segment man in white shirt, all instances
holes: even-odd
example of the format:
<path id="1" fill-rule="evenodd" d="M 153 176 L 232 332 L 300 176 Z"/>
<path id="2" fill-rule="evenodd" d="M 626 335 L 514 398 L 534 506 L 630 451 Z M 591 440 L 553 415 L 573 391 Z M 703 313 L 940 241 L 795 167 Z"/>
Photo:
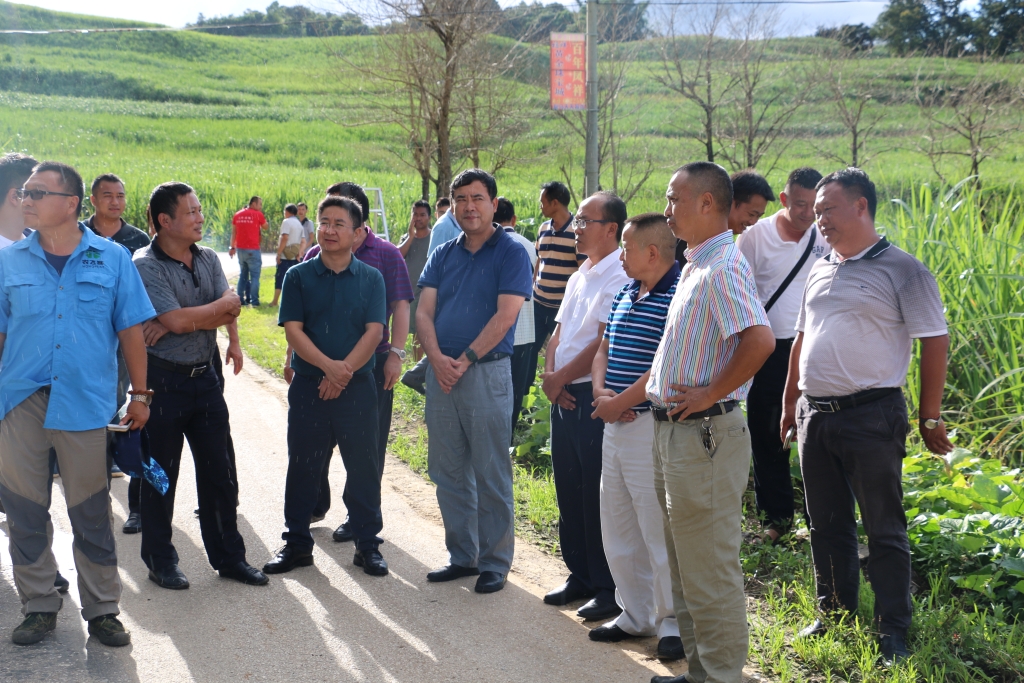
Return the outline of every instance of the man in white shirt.
<path id="1" fill-rule="evenodd" d="M 300 255 L 300 262 L 306 253 L 316 242 L 316 227 L 313 222 L 307 217 L 308 211 L 308 206 L 303 202 L 296 203 L 297 211 L 297 217 L 303 227 L 304 231 L 305 244 Z"/>
<path id="2" fill-rule="evenodd" d="M 827 243 L 817 230 L 814 213 L 815 187 L 822 177 L 814 168 L 804 167 L 791 172 L 780 198 L 783 208 L 777 213 L 750 226 L 738 239 L 738 247 L 752 269 L 760 300 L 765 307 L 776 342 L 775 350 L 755 376 L 747 401 L 747 413 L 752 449 L 756 510 L 765 517 L 764 541 L 773 542 L 788 531 L 794 512 L 794 499 L 789 449 L 785 448 L 778 429 L 791 349 L 804 286 L 813 264 L 828 252 Z"/>
<path id="3" fill-rule="evenodd" d="M 570 277 L 556 319 L 557 325 L 547 348 L 542 388 L 551 402 L 551 438 L 552 464 L 560 513 L 559 524 L 560 548 L 570 576 L 564 585 L 548 593 L 543 600 L 548 604 L 564 605 L 579 599 L 591 598 L 577 613 L 584 620 L 608 619 L 622 612 L 615 601 L 615 585 L 605 555 L 601 531 L 600 490 L 604 421 L 592 418 L 594 400 L 591 373 L 593 361 L 601 342 L 615 295 L 630 280 L 621 266 L 619 242 L 627 219 L 626 203 L 612 193 L 601 191 L 581 202 L 573 223 L 577 253 L 588 256 L 579 270 Z"/>
<path id="4" fill-rule="evenodd" d="M 285 275 L 290 268 L 298 264 L 300 258 L 305 252 L 307 245 L 304 226 L 298 217 L 298 207 L 294 204 L 287 204 L 284 210 L 284 219 L 280 228 L 280 235 L 276 258 L 275 291 L 271 306 L 275 308 L 278 304 Z"/>
<path id="5" fill-rule="evenodd" d="M 524 305 L 520 310 L 515 329 L 511 366 L 513 389 L 513 403 L 512 424 L 513 436 L 521 412 L 523 399 L 532 383 L 529 373 L 531 350 L 535 340 L 534 310 L 532 306 Z M 498 207 L 493 218 L 509 235 L 523 246 L 531 262 L 531 269 L 535 268 L 538 256 L 534 243 L 515 230 L 517 219 L 513 203 L 505 197 L 498 197 Z"/>

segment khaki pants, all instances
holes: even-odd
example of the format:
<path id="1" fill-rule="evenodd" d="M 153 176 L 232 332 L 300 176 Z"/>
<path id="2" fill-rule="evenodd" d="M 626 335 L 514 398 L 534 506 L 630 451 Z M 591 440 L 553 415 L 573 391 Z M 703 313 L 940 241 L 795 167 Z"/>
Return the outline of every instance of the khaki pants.
<path id="1" fill-rule="evenodd" d="M 742 573 L 739 557 L 741 538 L 742 496 L 748 480 L 751 456 L 749 433 L 742 412 L 736 409 L 729 413 L 711 418 L 718 447 L 710 457 L 702 445 L 699 419 L 677 423 L 655 422 L 654 454 L 656 490 L 663 512 L 674 605 L 680 634 L 688 661 L 687 679 L 695 683 L 739 683 L 749 647 Z"/>
<path id="2" fill-rule="evenodd" d="M 0 424 L 0 497 L 6 509 L 15 582 L 21 599 L 23 613 L 60 611 L 63 600 L 54 587 L 57 565 L 51 549 L 53 529 L 48 510 L 52 483 L 49 450 L 55 448 L 74 538 L 73 545 L 83 617 L 87 620 L 107 614 L 117 614 L 122 587 L 118 575 L 115 544 L 112 531 L 106 466 L 106 433 L 104 428 L 75 432 L 44 429 L 49 393 L 47 388 L 39 390 L 9 412 Z"/>

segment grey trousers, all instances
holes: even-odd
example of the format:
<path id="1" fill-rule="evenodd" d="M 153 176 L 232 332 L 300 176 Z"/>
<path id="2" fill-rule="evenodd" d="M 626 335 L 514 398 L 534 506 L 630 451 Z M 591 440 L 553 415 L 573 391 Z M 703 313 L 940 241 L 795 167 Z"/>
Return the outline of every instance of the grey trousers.
<path id="1" fill-rule="evenodd" d="M 710 456 L 703 448 L 700 432 L 701 420 L 690 420 L 679 423 L 654 422 L 655 487 L 664 515 L 665 533 L 675 612 L 688 663 L 687 679 L 693 683 L 740 683 L 748 651 L 748 640 L 743 577 L 739 556 L 741 542 L 742 496 L 748 481 L 751 458 L 750 436 L 742 412 L 736 409 L 729 413 L 710 418 L 719 447 Z"/>
<path id="2" fill-rule="evenodd" d="M 0 424 L 0 497 L 7 512 L 14 577 L 24 613 L 60 611 L 63 600 L 54 587 L 57 565 L 52 549 L 53 528 L 49 513 L 51 482 L 49 455 L 51 447 L 55 449 L 74 537 L 73 546 L 83 618 L 89 620 L 102 615 L 119 613 L 118 604 L 122 588 L 118 574 L 115 542 L 111 527 L 110 501 L 107 487 L 106 432 L 104 428 L 77 432 L 43 429 L 50 394 L 48 388 L 39 390 L 9 412 Z"/>
<path id="3" fill-rule="evenodd" d="M 428 431 L 428 474 L 437 487 L 437 497 L 445 529 L 445 540 L 452 564 L 508 575 L 514 552 L 514 508 L 511 460 L 509 454 L 513 392 L 509 358 L 493 362 L 472 365 L 448 395 L 444 393 L 437 382 L 432 367 L 427 370 L 425 415 Z"/>

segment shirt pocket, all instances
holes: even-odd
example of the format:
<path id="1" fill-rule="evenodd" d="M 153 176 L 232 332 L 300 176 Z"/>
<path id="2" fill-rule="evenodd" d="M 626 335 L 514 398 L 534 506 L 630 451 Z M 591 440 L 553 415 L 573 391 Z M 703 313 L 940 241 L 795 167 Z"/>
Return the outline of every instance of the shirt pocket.
<path id="1" fill-rule="evenodd" d="M 78 296 L 76 313 L 79 318 L 111 320 L 114 295 L 115 279 L 112 274 L 104 273 L 80 272 L 77 277 L 77 284 Z"/>
<path id="2" fill-rule="evenodd" d="M 29 316 L 37 316 L 47 312 L 52 309 L 52 295 L 47 296 L 45 284 L 45 276 L 41 273 L 10 273 L 5 277 L 4 286 L 8 289 L 12 310 L 12 315 Z M 51 304 L 47 305 L 48 300 Z"/>

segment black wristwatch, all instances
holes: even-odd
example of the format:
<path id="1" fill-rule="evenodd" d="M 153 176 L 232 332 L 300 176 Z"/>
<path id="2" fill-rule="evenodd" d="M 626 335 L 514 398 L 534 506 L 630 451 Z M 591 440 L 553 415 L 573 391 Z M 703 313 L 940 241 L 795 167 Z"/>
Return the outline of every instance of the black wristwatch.
<path id="1" fill-rule="evenodd" d="M 479 358 L 475 352 L 471 348 L 467 348 L 464 352 L 468 360 L 472 363 L 477 363 L 479 360 Z"/>

